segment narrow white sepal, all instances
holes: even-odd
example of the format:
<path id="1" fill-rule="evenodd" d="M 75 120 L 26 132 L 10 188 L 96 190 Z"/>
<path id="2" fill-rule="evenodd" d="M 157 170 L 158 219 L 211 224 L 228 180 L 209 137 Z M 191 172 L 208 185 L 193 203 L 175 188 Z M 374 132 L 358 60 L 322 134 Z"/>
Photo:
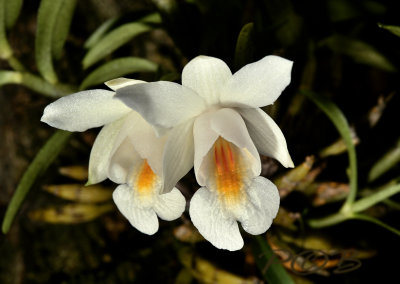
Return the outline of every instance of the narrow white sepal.
<path id="1" fill-rule="evenodd" d="M 89 162 L 88 174 L 89 176 L 87 185 L 92 184 L 99 183 L 107 178 L 108 170 L 112 152 L 115 146 L 119 148 L 119 145 L 115 145 L 118 135 L 120 132 L 125 120 L 125 117 L 104 126 L 101 130 L 97 136 L 92 148 L 90 155 Z"/>
<path id="2" fill-rule="evenodd" d="M 244 243 L 239 231 L 237 222 L 232 214 L 227 214 L 221 205 L 216 194 L 210 191 L 207 188 L 203 187 L 196 191 L 191 200 L 189 211 L 191 219 L 194 225 L 199 231 L 201 235 L 219 249 L 224 249 L 232 251 L 238 250 L 242 248 Z"/>
<path id="3" fill-rule="evenodd" d="M 115 92 L 104 90 L 89 90 L 72 94 L 61 98 L 50 104 L 45 109 L 41 121 L 46 123 L 53 127 L 69 131 L 84 131 L 90 128 L 99 127 L 114 121 L 120 118 L 132 110 L 126 106 L 120 101 L 113 99 Z"/>
<path id="4" fill-rule="evenodd" d="M 293 62 L 278 56 L 271 55 L 265 57 L 258 61 L 245 66 L 235 73 L 227 82 L 223 91 L 221 92 L 220 101 L 223 106 L 230 107 L 260 107 L 272 104 L 279 97 L 282 92 L 291 81 L 291 73 Z"/>
<path id="5" fill-rule="evenodd" d="M 138 84 L 122 88 L 117 90 L 116 98 L 120 100 L 128 106 L 142 115 L 143 118 L 161 132 L 160 129 L 168 129 L 180 124 L 200 114 L 206 107 L 204 100 L 190 89 L 172 82 L 161 81 L 149 83 Z"/>
<path id="6" fill-rule="evenodd" d="M 263 155 L 277 159 L 283 166 L 292 168 L 295 167 L 288 151 L 286 140 L 282 132 L 279 127 L 268 114 L 258 108 L 248 109 L 250 108 L 239 108 L 238 110 L 245 122 L 250 135 L 259 152 Z"/>
<path id="7" fill-rule="evenodd" d="M 134 195 L 131 188 L 128 185 L 124 184 L 118 186 L 113 193 L 113 199 L 119 210 L 128 220 L 130 224 L 141 232 L 150 235 L 152 235 L 158 231 L 159 225 L 157 216 L 153 208 L 149 207 L 142 207 L 138 201 L 134 199 Z"/>
<path id="8" fill-rule="evenodd" d="M 163 188 L 161 193 L 166 193 L 172 190 L 176 184 L 193 166 L 194 148 L 193 127 L 194 119 L 191 119 L 175 127 L 169 132 L 167 141 L 165 147 L 163 159 Z"/>
<path id="9" fill-rule="evenodd" d="M 127 86 L 142 83 L 146 83 L 145 81 L 132 79 L 126 78 L 120 77 L 122 78 L 118 78 L 105 82 L 104 84 L 114 91 Z"/>

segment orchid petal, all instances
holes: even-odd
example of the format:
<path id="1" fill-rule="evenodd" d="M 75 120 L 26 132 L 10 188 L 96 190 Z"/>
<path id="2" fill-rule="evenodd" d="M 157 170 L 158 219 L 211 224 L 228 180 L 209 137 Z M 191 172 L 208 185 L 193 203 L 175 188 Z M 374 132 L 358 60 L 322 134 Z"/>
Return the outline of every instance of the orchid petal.
<path id="1" fill-rule="evenodd" d="M 138 163 L 142 162 L 141 158 L 135 149 L 130 139 L 126 137 L 111 157 L 108 170 L 108 178 L 114 182 L 119 184 L 123 184 L 127 182 L 128 176 L 132 170 Z"/>
<path id="2" fill-rule="evenodd" d="M 135 149 L 142 159 L 146 159 L 152 169 L 157 175 L 162 176 L 162 158 L 164 147 L 167 137 L 168 136 L 161 137 L 157 137 L 155 132 L 152 126 L 145 121 L 137 112 L 131 111 L 126 120 L 122 128 L 121 135 L 129 138 Z"/>
<path id="3" fill-rule="evenodd" d="M 48 105 L 45 109 L 41 120 L 53 127 L 69 131 L 84 131 L 90 128 L 98 127 L 117 120 L 132 110 L 119 101 L 114 99 L 114 92 L 103 90 L 89 90 L 76 93 L 63 97 Z"/>
<path id="4" fill-rule="evenodd" d="M 253 109 L 241 108 L 237 110 L 243 117 L 251 137 L 259 152 L 263 155 L 277 159 L 283 166 L 292 168 L 295 167 L 288 151 L 286 141 L 284 136 L 278 125 L 273 120 L 271 117 L 259 108 Z"/>
<path id="5" fill-rule="evenodd" d="M 190 204 L 189 213 L 194 226 L 197 228 L 204 238 L 211 242 L 215 247 L 232 251 L 241 249 L 244 243 L 239 231 L 238 224 L 233 216 L 225 212 L 216 194 L 210 191 L 207 188 L 203 187 L 196 191 L 191 200 Z"/>
<path id="6" fill-rule="evenodd" d="M 162 193 L 168 193 L 176 184 L 193 166 L 194 145 L 193 138 L 193 127 L 194 119 L 191 119 L 177 126 L 170 131 L 168 135 L 168 139 L 165 146 L 163 161 L 163 188 Z"/>
<path id="7" fill-rule="evenodd" d="M 250 185 L 246 191 L 248 196 L 247 200 L 243 202 L 243 206 L 239 212 L 235 212 L 236 217 L 241 223 L 244 230 L 251 234 L 256 235 L 264 233 L 271 225 L 279 209 L 280 199 L 278 190 L 274 184 L 264 177 L 257 177 L 252 180 Z"/>
<path id="8" fill-rule="evenodd" d="M 128 106 L 142 115 L 143 118 L 159 130 L 173 127 L 201 113 L 205 108 L 205 101 L 190 89 L 175 83 L 163 81 L 158 82 L 139 84 L 118 89 L 116 97 Z"/>
<path id="9" fill-rule="evenodd" d="M 115 91 L 121 88 L 131 85 L 133 85 L 141 83 L 146 83 L 145 81 L 132 79 L 126 78 L 121 77 L 116 79 L 110 80 L 104 83 L 107 86 L 114 91 Z"/>
<path id="10" fill-rule="evenodd" d="M 190 88 L 196 92 L 200 96 L 210 105 L 218 103 L 221 89 L 225 83 L 232 75 L 232 74 L 228 66 L 221 60 L 217 58 L 205 56 L 198 56 L 190 61 L 184 68 L 182 74 L 182 85 Z"/>
<path id="11" fill-rule="evenodd" d="M 257 62 L 246 65 L 234 74 L 226 84 L 224 90 L 221 94 L 220 101 L 223 106 L 232 107 L 261 107 L 271 104 L 275 101 L 290 82 L 291 78 L 292 61 L 277 56 L 271 55 L 272 56 L 267 56 Z"/>
<path id="12" fill-rule="evenodd" d="M 159 227 L 158 220 L 157 216 L 154 210 L 150 207 L 143 207 L 134 199 L 134 195 L 131 188 L 128 185 L 124 184 L 119 186 L 114 190 L 113 195 L 113 199 L 119 210 L 123 215 L 127 218 L 131 225 L 143 233 L 150 235 L 152 235 L 157 232 Z"/>
<path id="13" fill-rule="evenodd" d="M 194 167 L 197 180 L 200 185 L 206 185 L 206 181 L 210 173 L 207 166 L 202 166 L 205 157 L 219 136 L 232 143 L 240 149 L 244 150 L 248 153 L 247 157 L 248 167 L 251 171 L 253 177 L 259 175 L 261 172 L 261 164 L 259 155 L 255 146 L 251 139 L 244 122 L 241 116 L 234 110 L 226 108 L 213 112 L 205 113 L 196 119 L 193 131 L 195 144 L 195 148 Z"/>
<path id="14" fill-rule="evenodd" d="M 107 178 L 110 159 L 114 148 L 119 146 L 122 141 L 118 142 L 116 141 L 118 136 L 125 121 L 126 117 L 120 119 L 104 126 L 99 133 L 94 143 L 90 154 L 89 165 L 88 173 L 89 177 L 87 185 L 92 184 L 99 183 Z"/>
<path id="15" fill-rule="evenodd" d="M 186 200 L 182 194 L 177 188 L 173 188 L 169 193 L 159 195 L 156 203 L 155 204 L 154 209 L 157 214 L 160 218 L 164 220 L 171 221 L 176 219 L 180 217 L 185 210 L 186 204 Z"/>

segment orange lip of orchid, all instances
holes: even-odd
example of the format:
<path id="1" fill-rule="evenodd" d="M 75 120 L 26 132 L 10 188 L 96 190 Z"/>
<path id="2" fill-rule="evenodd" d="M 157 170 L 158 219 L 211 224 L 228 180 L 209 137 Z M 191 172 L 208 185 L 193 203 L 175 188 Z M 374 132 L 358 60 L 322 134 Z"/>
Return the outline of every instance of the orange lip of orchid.
<path id="1" fill-rule="evenodd" d="M 243 172 L 241 168 L 240 158 L 238 154 L 230 143 L 221 137 L 219 137 L 214 144 L 214 151 L 215 173 L 216 182 L 217 190 L 222 198 L 229 203 L 235 203 L 239 201 L 240 195 L 241 190 L 243 186 Z"/>
<path id="2" fill-rule="evenodd" d="M 136 188 L 139 194 L 142 195 L 146 195 L 150 193 L 154 187 L 155 183 L 157 179 L 157 176 L 153 171 L 149 165 L 146 159 L 144 159 L 138 174 L 136 182 Z"/>

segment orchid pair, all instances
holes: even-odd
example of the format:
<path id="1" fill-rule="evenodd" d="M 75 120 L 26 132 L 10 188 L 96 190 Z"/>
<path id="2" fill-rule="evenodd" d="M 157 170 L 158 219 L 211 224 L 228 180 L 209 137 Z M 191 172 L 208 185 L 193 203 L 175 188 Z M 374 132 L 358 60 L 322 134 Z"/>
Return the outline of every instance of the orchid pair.
<path id="1" fill-rule="evenodd" d="M 82 91 L 60 99 L 45 108 L 42 120 L 51 126 L 70 131 L 80 131 L 104 125 L 94 143 L 89 162 L 89 184 L 98 183 L 108 178 L 119 184 L 112 196 L 121 213 L 140 231 L 152 235 L 158 230 L 158 219 L 171 220 L 178 218 L 185 209 L 186 199 L 174 186 L 193 166 L 198 183 L 202 187 L 195 192 L 190 202 L 189 213 L 192 221 L 201 234 L 217 248 L 235 250 L 242 248 L 243 244 L 237 221 L 241 223 L 244 230 L 254 235 L 263 233 L 269 228 L 279 209 L 279 194 L 275 185 L 261 175 L 261 165 L 259 153 L 277 159 L 284 167 L 293 167 L 284 136 L 273 120 L 259 108 L 273 103 L 290 82 L 292 62 L 277 56 L 267 56 L 257 62 L 245 66 L 233 75 L 227 65 L 219 59 L 205 56 L 197 56 L 186 65 L 182 73 L 182 85 L 176 83 L 163 81 L 147 83 L 142 81 L 121 78 L 105 82 L 113 91 L 99 90 Z"/>

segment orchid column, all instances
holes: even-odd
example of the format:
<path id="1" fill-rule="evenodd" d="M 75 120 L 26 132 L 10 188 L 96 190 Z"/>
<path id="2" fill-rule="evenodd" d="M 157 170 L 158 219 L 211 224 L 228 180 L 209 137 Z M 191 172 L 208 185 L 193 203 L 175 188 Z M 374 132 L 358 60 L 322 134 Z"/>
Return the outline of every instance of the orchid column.
<path id="1" fill-rule="evenodd" d="M 259 153 L 277 159 L 284 167 L 293 167 L 284 136 L 273 120 L 259 108 L 273 103 L 290 82 L 292 62 L 277 56 L 267 56 L 257 62 L 245 66 L 233 75 L 227 65 L 222 61 L 214 57 L 199 56 L 189 62 L 185 67 L 182 74 L 182 85 L 162 81 L 128 86 L 118 89 L 116 97 L 137 112 L 158 131 L 159 136 L 175 127 L 185 131 L 177 132 L 176 142 L 166 146 L 165 155 L 181 158 L 181 162 L 174 171 L 181 172 L 180 168 L 185 166 L 194 158 L 194 167 L 197 181 L 202 186 L 194 195 L 190 203 L 190 217 L 201 234 L 215 246 L 222 249 L 237 250 L 243 246 L 243 240 L 240 234 L 237 221 L 241 222 L 243 229 L 251 234 L 262 234 L 269 228 L 278 211 L 280 199 L 276 186 L 265 178 L 259 176 L 261 172 L 261 165 Z M 168 160 L 164 155 L 164 167 L 166 171 L 172 170 L 165 166 Z M 164 187 L 164 193 L 172 188 L 170 184 Z M 194 153 L 189 151 L 194 143 Z"/>

